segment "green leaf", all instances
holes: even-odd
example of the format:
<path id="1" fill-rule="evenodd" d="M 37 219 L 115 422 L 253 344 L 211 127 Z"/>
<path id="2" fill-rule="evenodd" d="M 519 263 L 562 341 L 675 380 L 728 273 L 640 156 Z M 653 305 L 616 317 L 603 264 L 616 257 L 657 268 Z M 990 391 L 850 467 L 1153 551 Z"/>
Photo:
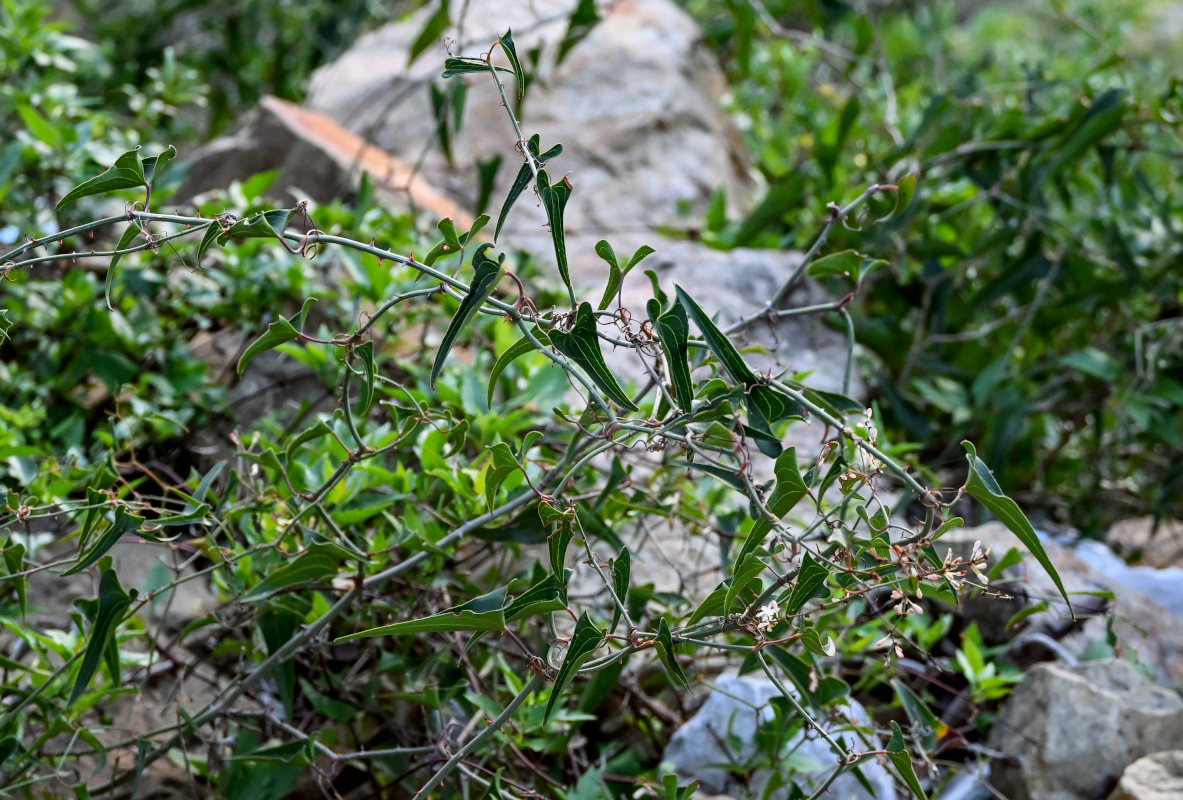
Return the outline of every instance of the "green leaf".
<path id="1" fill-rule="evenodd" d="M 808 488 L 801 476 L 794 447 L 791 447 L 780 455 L 775 463 L 774 472 L 776 483 L 772 493 L 765 504 L 769 511 L 776 516 L 778 521 L 789 513 L 808 492 Z M 757 519 L 735 559 L 737 564 L 759 547 L 773 527 L 773 521 L 763 518 Z"/>
<path id="2" fill-rule="evenodd" d="M 544 716 L 544 721 L 549 720 L 552 711 L 562 693 L 577 671 L 599 647 L 606 638 L 606 633 L 595 627 L 585 611 L 579 618 L 574 631 L 563 663 L 556 677 Z"/>
<path id="3" fill-rule="evenodd" d="M 612 561 L 613 583 L 613 588 L 617 598 L 621 604 L 627 605 L 627 596 L 630 584 L 631 570 L 631 552 L 625 547 L 620 550 L 619 556 Z M 612 621 L 609 630 L 615 631 L 622 613 L 622 607 L 614 604 Z"/>
<path id="4" fill-rule="evenodd" d="M 551 341 L 555 348 L 575 361 L 613 402 L 624 409 L 635 411 L 637 407 L 624 392 L 612 374 L 608 369 L 601 352 L 591 305 L 585 302 L 579 306 L 574 326 L 570 332 L 552 330 L 550 334 Z"/>
<path id="5" fill-rule="evenodd" d="M 129 594 L 123 590 L 114 571 L 106 568 L 101 575 L 97 601 L 91 632 L 68 704 L 73 705 L 83 694 L 96 673 L 101 661 L 106 657 L 110 668 L 110 653 L 115 642 L 115 632 L 125 613 L 137 596 L 137 591 L 133 589 Z M 118 661 L 114 665 L 117 676 Z M 115 659 L 119 653 L 115 648 Z"/>
<path id="6" fill-rule="evenodd" d="M 356 412 L 359 416 L 365 416 L 371 408 L 374 396 L 376 375 L 374 359 L 373 342 L 368 341 L 355 348 L 355 354 L 361 363 L 363 372 L 361 385 Z"/>
<path id="7" fill-rule="evenodd" d="M 900 777 L 914 795 L 922 800 L 926 800 L 926 796 L 920 783 L 911 761 L 899 723 L 892 719 L 891 724 L 893 733 L 886 747 L 888 756 Z"/>
<path id="8" fill-rule="evenodd" d="M 19 742 L 14 736 L 6 736 L 0 740 L 0 768 L 4 767 L 5 763 L 19 748 Z"/>
<path id="9" fill-rule="evenodd" d="M 734 469 L 729 469 L 717 466 L 713 464 L 683 461 L 669 463 L 669 467 L 679 467 L 697 470 L 709 474 L 740 492 L 747 492 L 747 487 Z"/>
<path id="10" fill-rule="evenodd" d="M 829 575 L 829 571 L 825 566 L 814 559 L 808 551 L 803 556 L 802 563 L 797 575 L 793 589 L 785 607 L 789 615 L 797 614 L 810 599 L 827 594 L 825 582 Z"/>
<path id="11" fill-rule="evenodd" d="M 423 258 L 423 263 L 430 266 L 443 255 L 459 253 L 462 247 L 453 220 L 449 218 L 443 218 L 436 225 L 443 237 Z"/>
<path id="12" fill-rule="evenodd" d="M 445 361 L 456 339 L 463 328 L 478 312 L 480 308 L 492 293 L 504 272 L 502 264 L 489 258 L 485 252 L 494 246 L 490 243 L 482 243 L 474 255 L 475 275 L 468 292 L 450 323 L 437 352 L 430 378 L 430 385 L 434 388 Z"/>
<path id="13" fill-rule="evenodd" d="M 680 302 L 676 302 L 671 309 L 656 320 L 657 334 L 663 348 L 675 399 L 682 410 L 690 412 L 693 402 L 693 384 L 691 379 L 688 356 L 689 327 L 685 310 Z"/>
<path id="14" fill-rule="evenodd" d="M 745 387 L 759 382 L 758 378 L 743 360 L 738 351 L 732 343 L 689 295 L 679 286 L 675 285 L 676 296 L 685 308 L 688 315 L 694 322 L 702 334 L 706 345 L 719 360 L 734 382 Z"/>
<path id="15" fill-rule="evenodd" d="M 7 309 L 0 308 L 0 344 L 8 337 L 8 332 L 11 328 L 13 323 L 12 322 L 8 315 Z"/>
<path id="16" fill-rule="evenodd" d="M 415 61 L 420 54 L 433 43 L 439 40 L 450 24 L 449 4 L 448 0 L 438 0 L 439 4 L 436 10 L 427 20 L 425 24 L 416 37 L 410 48 L 407 62 L 408 66 Z"/>
<path id="17" fill-rule="evenodd" d="M 519 357 L 537 349 L 533 341 L 524 334 L 499 357 L 490 372 L 487 396 L 487 403 L 491 408 L 497 379 L 509 364 Z M 541 328 L 534 326 L 531 332 L 535 339 L 544 343 L 549 343 L 549 339 Z"/>
<path id="18" fill-rule="evenodd" d="M 1075 614 L 1061 579 L 1041 543 L 1032 525 L 1015 502 L 1003 493 L 987 465 L 978 458 L 974 445 L 968 441 L 961 441 L 966 451 L 969 468 L 966 490 L 1009 529 L 1022 543 L 1046 571 L 1065 600 L 1074 619 Z"/>
<path id="19" fill-rule="evenodd" d="M 849 278 L 853 281 L 857 280 L 859 266 L 863 259 L 855 250 L 845 250 L 840 252 L 829 254 L 812 262 L 808 268 L 808 273 L 814 277 L 840 276 Z"/>
<path id="20" fill-rule="evenodd" d="M 753 555 L 749 555 L 739 563 L 733 571 L 733 579 L 724 596 L 722 615 L 732 614 L 732 609 L 740 593 L 758 576 L 768 567 L 761 559 Z"/>
<path id="21" fill-rule="evenodd" d="M 604 239 L 596 244 L 596 252 L 609 264 L 610 274 L 598 310 L 606 310 L 619 291 L 623 280 L 634 267 L 642 260 L 655 251 L 651 246 L 641 245 L 625 265 L 621 266 L 618 261 L 611 245 Z"/>
<path id="22" fill-rule="evenodd" d="M 504 442 L 499 442 L 489 448 L 492 456 L 491 465 L 485 477 L 485 493 L 488 509 L 492 511 L 498 489 L 509 476 L 519 471 L 524 471 L 509 446 Z"/>
<path id="23" fill-rule="evenodd" d="M 170 145 L 166 149 L 156 156 L 147 157 L 142 160 L 142 167 L 146 182 L 150 190 L 156 179 L 163 171 L 168 162 L 174 159 L 177 154 L 176 148 Z"/>
<path id="24" fill-rule="evenodd" d="M 334 641 L 338 643 L 359 639 L 386 636 L 410 635 L 430 632 L 473 631 L 495 632 L 504 630 L 506 626 L 506 612 L 510 605 L 507 599 L 505 586 L 462 604 L 425 618 L 409 620 L 340 637 Z"/>
<path id="25" fill-rule="evenodd" d="M 509 61 L 515 76 L 515 81 L 517 85 L 517 90 L 516 95 L 519 100 L 525 96 L 526 80 L 525 74 L 517 54 L 515 45 L 512 36 L 512 31 L 507 28 L 507 32 L 498 40 Z"/>
<path id="26" fill-rule="evenodd" d="M 541 503 L 538 508 L 539 517 L 546 528 L 556 524 L 555 530 L 549 534 L 547 539 L 551 566 L 554 574 L 559 575 L 563 574 L 566 552 L 573 535 L 573 511 L 563 513 L 547 503 Z"/>
<path id="27" fill-rule="evenodd" d="M 823 642 L 820 635 L 814 627 L 806 627 L 802 632 L 802 636 L 801 640 L 804 647 L 811 652 L 817 655 L 825 657 L 830 657 L 834 655 L 836 648 L 831 636 L 827 636 L 825 641 Z"/>
<path id="28" fill-rule="evenodd" d="M 664 617 L 659 620 L 658 634 L 656 638 L 656 646 L 659 658 L 666 670 L 673 679 L 686 690 L 690 690 L 690 684 L 684 672 L 677 661 L 671 632 Z"/>
<path id="29" fill-rule="evenodd" d="M 111 291 L 117 266 L 123 255 L 122 251 L 130 247 L 142 230 L 137 223 L 132 222 L 127 227 L 116 246 L 116 251 L 110 261 L 104 281 L 104 294 L 108 310 L 115 310 L 111 300 Z"/>
<path id="30" fill-rule="evenodd" d="M 12 542 L 3 548 L 3 554 L 4 564 L 7 574 L 5 581 L 13 586 L 17 595 L 18 605 L 22 617 L 27 611 L 27 577 L 15 575 L 24 571 L 24 557 L 27 550 L 23 544 Z M 4 759 L 0 757 L 0 765 Z"/>
<path id="31" fill-rule="evenodd" d="M 723 606 L 730 583 L 725 581 L 710 593 L 690 616 L 687 622 L 688 625 L 693 625 L 708 616 L 716 616 L 721 615 Z"/>
<path id="32" fill-rule="evenodd" d="M 286 459 L 290 461 L 295 451 L 301 446 L 306 443 L 332 434 L 333 430 L 324 419 L 319 419 L 295 437 L 289 442 L 285 452 Z"/>
<path id="33" fill-rule="evenodd" d="M 87 568 L 96 562 L 114 546 L 125 534 L 138 531 L 145 521 L 143 517 L 131 514 L 121 505 L 116 508 L 116 516 L 114 521 L 108 529 L 101 534 L 95 542 L 81 552 L 77 564 L 61 574 L 65 576 L 77 573 Z M 153 539 L 149 535 L 141 533 L 146 538 Z"/>
<path id="34" fill-rule="evenodd" d="M 509 74 L 513 74 L 512 70 L 506 68 L 493 66 L 483 59 L 465 57 L 461 58 L 445 58 L 445 70 L 440 77 L 449 78 L 465 74 L 480 73 L 487 73 L 493 70 Z"/>
<path id="35" fill-rule="evenodd" d="M 234 241 L 258 238 L 283 240 L 283 232 L 286 228 L 293 209 L 273 209 L 238 220 L 228 228 L 220 231 L 216 238 L 218 245 L 224 245 L 233 239 Z"/>
<path id="36" fill-rule="evenodd" d="M 262 352 L 272 349 L 279 345 L 298 338 L 301 334 L 287 319 L 282 318 L 270 324 L 266 332 L 252 343 L 243 354 L 238 363 L 237 368 L 238 374 L 242 375 L 247 364 Z"/>
<path id="37" fill-rule="evenodd" d="M 300 330 L 315 299 L 308 298 L 298 313 L 289 320 L 281 318 L 268 326 L 268 331 L 252 343 L 242 355 L 237 366 L 238 375 L 242 375 L 246 365 L 258 355 L 279 345 L 297 338 L 301 335 Z"/>
<path id="38" fill-rule="evenodd" d="M 140 148 L 136 147 L 118 157 L 114 165 L 101 174 L 85 181 L 68 192 L 57 204 L 58 209 L 79 198 L 118 190 L 143 186 L 147 185 L 142 163 L 138 155 Z"/>
<path id="39" fill-rule="evenodd" d="M 538 171 L 537 186 L 548 221 L 551 233 L 561 280 L 567 289 L 573 306 L 575 299 L 570 278 L 565 238 L 564 212 L 566 204 L 571 194 L 572 186 L 565 176 L 552 185 L 545 169 Z"/>
<path id="40" fill-rule="evenodd" d="M 1082 105 L 1078 116 L 1068 124 L 1064 133 L 1048 145 L 1043 154 L 1047 159 L 1040 158 L 1044 163 L 1029 185 L 1030 190 L 1036 188 L 1046 180 L 1056 175 L 1070 164 L 1077 161 L 1086 150 L 1120 128 L 1128 107 L 1125 89 L 1114 88 L 1107 91 L 1087 106 Z"/>
<path id="41" fill-rule="evenodd" d="M 61 135 L 57 127 L 44 118 L 35 108 L 26 104 L 20 104 L 17 108 L 18 113 L 31 133 L 39 140 L 55 150 L 61 147 L 62 143 Z"/>
<path id="42" fill-rule="evenodd" d="M 592 29 L 601 19 L 597 12 L 595 0 L 579 0 L 578 4 L 569 17 L 568 26 L 557 52 L 555 60 L 555 67 L 561 64 L 571 49 L 590 33 Z"/>
<path id="43" fill-rule="evenodd" d="M 206 251 L 218 241 L 218 237 L 223 233 L 223 229 L 216 220 L 212 220 L 207 225 L 202 239 L 198 247 L 197 260 L 198 269 L 202 268 L 201 260 Z"/>
<path id="44" fill-rule="evenodd" d="M 271 572 L 266 578 L 241 597 L 241 603 L 252 603 L 262 601 L 274 594 L 292 587 L 320 581 L 330 576 L 335 576 L 342 559 L 342 553 L 339 547 L 317 543 L 310 546 L 292 561 Z"/>
<path id="45" fill-rule="evenodd" d="M 567 608 L 567 595 L 565 585 L 565 580 L 552 572 L 533 585 L 511 603 L 505 612 L 505 622 L 510 622 L 517 618 L 556 611 L 561 611 Z"/>

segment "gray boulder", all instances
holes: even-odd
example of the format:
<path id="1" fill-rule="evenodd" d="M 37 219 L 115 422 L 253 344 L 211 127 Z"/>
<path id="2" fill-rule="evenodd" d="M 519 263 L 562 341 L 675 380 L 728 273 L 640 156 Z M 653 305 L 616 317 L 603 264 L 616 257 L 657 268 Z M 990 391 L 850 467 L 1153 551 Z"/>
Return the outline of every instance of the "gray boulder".
<path id="1" fill-rule="evenodd" d="M 990 734 L 988 746 L 1002 754 L 991 762 L 991 783 L 1011 800 L 1093 800 L 1106 794 L 1130 763 L 1169 744 L 1183 741 L 1183 701 L 1174 693 L 1154 685 L 1126 661 L 1108 660 L 1071 666 L 1045 662 L 1032 667 L 1006 703 Z"/>
<path id="2" fill-rule="evenodd" d="M 758 797 L 771 776 L 766 766 L 760 766 L 756 736 L 758 728 L 776 718 L 769 701 L 781 693 L 765 676 L 740 676 L 725 673 L 715 680 L 715 688 L 695 716 L 676 731 L 662 757 L 673 766 L 680 778 L 698 780 L 703 792 L 740 797 L 746 785 Z M 808 793 L 827 779 L 836 765 L 836 756 L 828 744 L 819 738 L 798 736 L 787 748 L 792 754 L 787 760 L 795 766 L 791 779 Z M 883 766 L 874 762 L 866 762 L 860 767 L 875 791 L 872 796 L 850 771 L 840 775 L 830 786 L 826 797 L 831 800 L 894 800 L 897 796 L 894 782 Z M 855 729 L 866 730 L 871 724 L 866 709 L 851 700 L 848 709 L 849 723 L 843 726 L 831 725 L 828 729 L 835 737 L 852 744 L 856 749 L 864 747 L 863 734 Z M 788 789 L 780 789 L 773 794 L 774 799 L 788 797 Z M 871 734 L 872 748 L 882 747 Z"/>
<path id="3" fill-rule="evenodd" d="M 521 114 L 523 136 L 540 133 L 543 150 L 562 142 L 565 153 L 549 164 L 552 182 L 566 175 L 575 188 L 565 211 L 573 274 L 581 284 L 586 270 L 599 271 L 602 265 L 593 250 L 596 240 L 649 232 L 660 226 L 686 227 L 698 224 L 714 191 L 722 187 L 735 210 L 750 202 L 758 187 L 737 130 L 720 106 L 727 87 L 718 64 L 702 45 L 700 30 L 691 18 L 668 0 L 628 0 L 600 6 L 601 20 L 556 68 L 554 58 L 576 0 L 516 0 L 456 5 L 466 11 L 449 32 L 457 56 L 485 53 L 510 27 L 520 56 L 538 47 L 542 53 Z M 426 179 L 456 197 L 473 198 L 477 191 L 476 163 L 501 155 L 504 159 L 493 196 L 495 204 L 505 196 L 522 161 L 513 151 L 517 137 L 490 77 L 477 73 L 453 79 L 469 83 L 463 125 L 452 138 L 452 165 L 436 144 L 436 120 L 430 101 L 429 83 L 442 85 L 443 47 L 430 48 L 408 65 L 410 49 L 432 9 L 427 9 L 362 36 L 343 56 L 312 75 L 308 107 L 325 113 L 394 156 L 419 164 Z M 550 243 L 544 216 L 533 194 L 525 193 L 510 216 L 503 245 L 545 254 Z M 504 63 L 503 56 L 495 49 L 494 62 Z M 514 92 L 512 78 L 507 78 L 507 92 Z"/>
<path id="4" fill-rule="evenodd" d="M 1183 796 L 1183 750 L 1167 750 L 1138 759 L 1126 768 L 1117 786 L 1107 800 L 1177 800 Z"/>

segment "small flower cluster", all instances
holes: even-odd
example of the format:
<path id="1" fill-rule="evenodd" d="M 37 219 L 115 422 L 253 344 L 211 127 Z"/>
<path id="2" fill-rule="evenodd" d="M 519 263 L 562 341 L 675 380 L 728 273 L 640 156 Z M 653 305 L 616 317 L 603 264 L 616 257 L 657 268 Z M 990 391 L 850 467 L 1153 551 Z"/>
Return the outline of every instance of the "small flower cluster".
<path id="1" fill-rule="evenodd" d="M 983 548 L 980 540 L 974 543 L 969 559 L 953 555 L 952 548 L 948 549 L 942 565 L 939 569 L 925 571 L 912 556 L 913 548 L 896 546 L 895 550 L 902 573 L 908 577 L 939 584 L 945 581 L 954 590 L 959 590 L 964 586 L 967 576 L 971 574 L 976 578 L 980 586 L 988 586 L 989 580 L 984 571 L 988 561 L 989 548 Z M 915 599 L 911 598 L 899 586 L 892 590 L 891 599 L 897 601 L 894 610 L 903 617 L 913 613 L 919 614 L 923 611 L 916 601 L 924 598 L 922 585 L 918 582 L 913 593 Z"/>
<path id="2" fill-rule="evenodd" d="M 943 568 L 938 572 L 928 575 L 927 579 L 936 582 L 945 579 L 955 591 L 964 585 L 966 577 L 971 573 L 979 581 L 982 586 L 988 585 L 989 580 L 983 569 L 987 564 L 990 548 L 983 549 L 981 541 L 979 540 L 974 543 L 970 558 L 954 557 L 951 547 L 947 551 Z"/>
<path id="3" fill-rule="evenodd" d="M 851 485 L 860 480 L 868 481 L 882 470 L 882 461 L 858 447 L 858 467 L 849 470 L 839 478 L 845 487 Z M 864 411 L 864 419 L 858 424 L 854 426 L 846 426 L 842 432 L 850 439 L 860 439 L 874 447 L 878 447 L 878 430 L 873 421 L 873 411 L 870 407 Z"/>
<path id="4" fill-rule="evenodd" d="M 767 604 L 760 608 L 755 615 L 757 620 L 756 625 L 757 630 L 763 633 L 769 632 L 779 621 L 780 607 L 776 601 L 772 600 Z"/>

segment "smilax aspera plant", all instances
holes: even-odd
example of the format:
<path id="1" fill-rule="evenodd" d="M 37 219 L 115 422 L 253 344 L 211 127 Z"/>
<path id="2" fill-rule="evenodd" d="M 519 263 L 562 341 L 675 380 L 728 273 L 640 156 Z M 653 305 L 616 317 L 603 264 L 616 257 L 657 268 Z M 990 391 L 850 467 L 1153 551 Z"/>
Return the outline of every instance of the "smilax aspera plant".
<path id="1" fill-rule="evenodd" d="M 38 785 L 76 769 L 83 797 L 135 786 L 160 763 L 171 763 L 222 797 L 285 797 L 310 780 L 331 797 L 368 785 L 369 796 L 603 797 L 605 780 L 630 782 L 632 796 L 688 797 L 694 789 L 646 759 L 579 730 L 605 720 L 624 686 L 651 694 L 688 692 L 706 655 L 717 652 L 766 675 L 781 691 L 780 722 L 826 742 L 834 754 L 827 777 L 800 795 L 822 797 L 836 776 L 877 758 L 915 795 L 925 796 L 912 754 L 925 758 L 925 714 L 908 698 L 909 728 L 857 726 L 841 713 L 852 691 L 835 653 L 854 653 L 851 630 L 876 632 L 859 656 L 884 665 L 877 680 L 887 686 L 896 654 L 913 645 L 899 621 L 919 609 L 915 599 L 984 586 L 986 553 L 942 557 L 933 543 L 960 520 L 950 509 L 967 493 L 1006 524 L 1063 588 L 1031 525 L 966 441 L 967 478 L 960 488 L 930 486 L 879 438 L 872 411 L 846 397 L 810 388 L 806 376 L 759 374 L 736 345 L 745 327 L 805 312 L 848 321 L 845 308 L 877 261 L 852 251 L 824 252 L 830 231 L 862 216 L 878 194 L 907 206 L 916 181 L 871 186 L 845 205 L 835 204 L 805 258 L 759 315 L 725 328 L 684 286 L 667 295 L 652 274 L 653 293 L 643 309 L 621 305 L 620 285 L 652 250 L 621 260 L 606 240 L 595 248 L 610 267 L 606 284 L 586 296 L 571 279 L 563 221 L 573 183 L 551 175 L 563 149 L 526 134 L 516 112 L 527 77 L 509 31 L 483 57 L 449 57 L 443 76 L 489 81 L 517 130 L 521 167 L 490 234 L 487 215 L 462 233 L 450 219 L 422 258 L 315 227 L 306 206 L 201 215 L 160 213 L 153 190 L 177 151 L 130 152 L 62 197 L 59 206 L 111 192 L 143 192 L 125 211 L 22 243 L 0 258 L 9 281 L 64 260 L 104 259 L 107 312 L 120 324 L 135 310 L 121 291 L 121 268 L 153 256 L 190 259 L 208 275 L 224 252 L 281 248 L 295 260 L 339 253 L 369 305 L 335 331 L 309 298 L 297 312 L 274 316 L 236 362 L 239 375 L 271 349 L 335 377 L 336 409 L 306 408 L 296 420 L 233 433 L 234 452 L 177 481 L 132 479 L 100 464 L 79 493 L 11 490 L 1 517 L 5 627 L 22 642 L 3 658 L 4 703 L 0 710 L 0 790 L 35 795 Z M 633 571 L 630 536 L 658 521 L 696 530 L 726 531 L 720 546 L 721 582 L 703 597 L 670 596 Z M 553 248 L 535 256 L 559 275 L 558 295 L 507 256 L 500 239 L 506 217 L 523 194 L 534 194 L 548 218 Z M 95 596 L 79 598 L 71 630 L 45 633 L 21 625 L 28 580 L 42 576 L 94 575 Z M 168 724 L 114 735 L 110 709 L 164 677 L 206 686 L 197 701 L 185 690 L 167 696 Z M 192 579 L 213 583 L 223 602 L 217 611 L 171 633 L 149 623 L 154 605 Z M 180 559 L 161 585 L 129 587 L 110 555 L 117 542 L 167 543 Z M 782 307 L 793 286 L 810 276 L 848 281 L 850 297 L 807 309 Z M 28 531 L 57 521 L 74 550 L 59 560 L 39 557 Z M 473 565 L 489 543 L 531 557 L 504 571 Z M 794 424 L 821 431 L 821 451 L 803 453 L 782 444 Z M 648 379 L 632 388 L 605 359 L 607 349 L 625 352 Z M 112 249 L 83 253 L 73 242 L 125 225 Z M 584 563 L 596 579 L 595 595 L 571 591 L 574 568 Z M 657 713 L 637 729 L 671 724 Z"/>

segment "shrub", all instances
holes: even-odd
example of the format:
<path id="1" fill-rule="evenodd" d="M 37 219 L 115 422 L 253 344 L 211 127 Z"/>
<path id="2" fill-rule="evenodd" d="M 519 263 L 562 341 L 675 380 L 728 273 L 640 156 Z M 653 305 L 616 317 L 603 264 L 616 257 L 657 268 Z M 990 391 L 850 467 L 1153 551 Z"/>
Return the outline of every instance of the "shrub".
<path id="1" fill-rule="evenodd" d="M 966 492 L 1002 519 L 1056 576 L 1029 523 L 966 441 L 967 480 L 952 491 L 921 483 L 863 406 L 786 377 L 757 375 L 695 297 L 656 288 L 645 309 L 623 309 L 610 288 L 582 298 L 568 279 L 561 212 L 569 192 L 524 146 L 522 171 L 549 213 L 560 291 L 552 296 L 483 237 L 488 216 L 463 233 L 448 219 L 423 259 L 402 255 L 415 239 L 406 222 L 374 210 L 210 207 L 201 216 L 159 213 L 160 184 L 175 150 L 129 150 L 63 196 L 57 207 L 132 190 L 127 209 L 20 244 L 5 254 L 9 330 L 4 362 L 31 374 L 14 347 L 36 341 L 31 332 L 73 324 L 91 356 L 48 386 L 21 374 L 22 405 L 10 417 L 30 416 L 8 447 L 0 621 L 13 642 L 2 678 L 6 698 L 0 723 L 0 788 L 32 796 L 66 764 L 100 777 L 86 780 L 95 794 L 136 781 L 169 760 L 218 797 L 281 798 L 313 779 L 333 793 L 366 783 L 377 793 L 520 795 L 548 787 L 569 797 L 606 796 L 609 777 L 656 797 L 681 798 L 693 791 L 606 734 L 610 717 L 624 714 L 639 732 L 668 724 L 650 702 L 632 706 L 626 698 L 688 689 L 697 655 L 718 650 L 767 675 L 782 688 L 781 734 L 796 725 L 813 731 L 834 749 L 833 776 L 880 757 L 915 794 L 924 794 L 909 753 L 932 748 L 936 719 L 894 675 L 897 659 L 922 653 L 917 597 L 953 598 L 966 583 L 984 584 L 984 557 L 942 557 L 932 543 L 959 521 L 950 509 Z M 184 343 L 183 326 L 136 334 L 166 319 L 211 323 L 247 316 L 260 333 L 236 362 L 240 374 L 274 349 L 329 377 L 337 408 L 263 418 L 230 433 L 234 453 L 163 469 L 134 456 L 204 419 L 194 408 L 219 401 Z M 722 530 L 721 583 L 703 597 L 660 592 L 633 568 L 626 533 L 657 521 L 694 533 Z M 27 625 L 30 578 L 64 568 L 60 580 L 82 572 L 98 578 L 65 627 Z M 852 690 L 843 662 L 860 665 L 859 690 L 893 689 L 911 722 L 908 734 L 893 720 L 884 747 L 839 714 Z M 93 418 L 44 432 L 43 411 L 76 420 L 87 406 L 48 406 L 92 378 L 114 397 L 109 430 L 89 440 Z M 117 542 L 164 542 L 173 558 L 160 580 L 132 588 L 110 557 Z M 508 32 L 485 58 L 449 58 L 447 73 L 488 76 L 495 91 L 526 84 Z M 223 604 L 175 632 L 160 619 L 182 582 L 211 581 Z M 158 729 L 121 734 L 116 724 L 130 692 L 150 703 L 164 674 L 177 678 Z M 825 234 L 865 218 L 866 206 L 886 194 L 906 217 L 912 181 L 871 187 L 830 217 Z M 861 257 L 817 248 L 797 275 L 839 276 L 865 266 Z M 62 268 L 63 316 L 44 280 L 46 267 L 107 258 L 104 294 L 88 273 Z M 628 352 L 652 378 L 644 387 L 626 387 L 603 359 L 606 344 Z M 820 454 L 782 446 L 785 430 L 808 419 L 829 433 Z M 344 279 L 339 293 L 307 282 L 302 260 L 333 255 Z M 582 563 L 603 592 L 599 603 L 571 592 L 572 567 Z M 77 238 L 125 225 L 111 250 L 83 254 Z M 644 248 L 623 262 L 602 242 L 615 281 L 646 256 Z M 329 310 L 286 304 L 292 292 L 325 294 Z M 915 502 L 916 515 L 889 501 L 888 488 Z M 165 289 L 164 266 L 188 276 Z M 793 744 L 772 735 L 773 760 Z M 790 311 L 771 304 L 752 324 Z M 119 341 L 123 356 L 94 357 Z"/>

